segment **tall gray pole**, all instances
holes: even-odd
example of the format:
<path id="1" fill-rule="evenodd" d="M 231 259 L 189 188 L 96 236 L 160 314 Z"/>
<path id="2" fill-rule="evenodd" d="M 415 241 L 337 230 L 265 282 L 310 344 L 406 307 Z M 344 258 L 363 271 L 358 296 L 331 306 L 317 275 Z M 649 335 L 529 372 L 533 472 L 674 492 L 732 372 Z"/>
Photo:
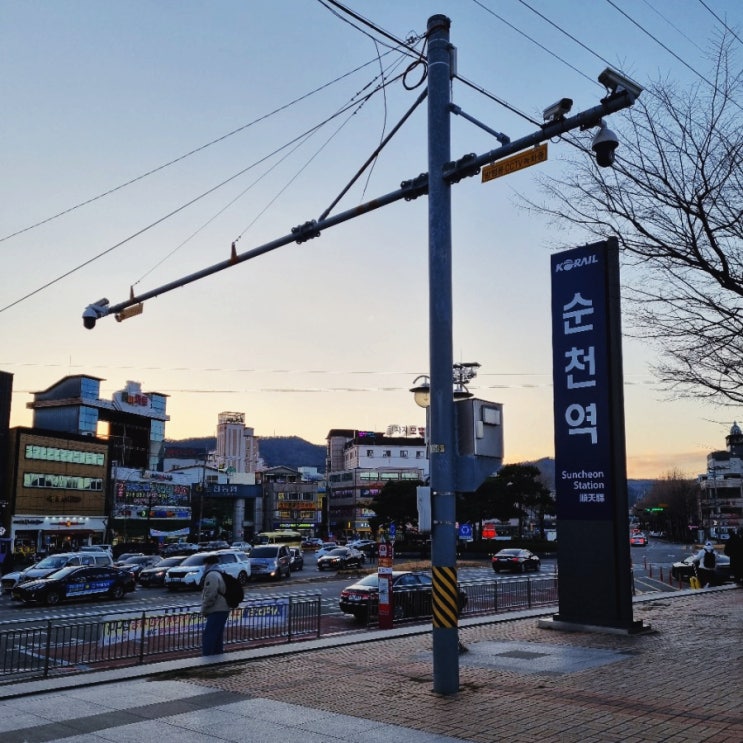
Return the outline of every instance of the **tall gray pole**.
<path id="1" fill-rule="evenodd" d="M 430 480 L 432 499 L 433 651 L 433 675 L 434 691 L 445 695 L 457 693 L 459 689 L 458 597 L 456 567 L 456 543 L 455 522 L 456 444 L 454 428 L 452 310 L 451 205 L 450 185 L 443 177 L 444 165 L 450 161 L 450 110 L 451 46 L 449 42 L 450 19 L 442 15 L 435 15 L 428 19 L 428 139 L 429 205 L 429 311 L 430 375 Z"/>

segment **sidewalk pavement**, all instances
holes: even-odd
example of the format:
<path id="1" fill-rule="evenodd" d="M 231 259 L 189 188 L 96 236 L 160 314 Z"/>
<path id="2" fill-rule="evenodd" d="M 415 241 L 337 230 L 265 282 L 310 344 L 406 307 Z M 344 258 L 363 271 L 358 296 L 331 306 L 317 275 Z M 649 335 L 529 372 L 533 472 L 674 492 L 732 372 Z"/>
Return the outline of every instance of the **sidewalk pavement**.
<path id="1" fill-rule="evenodd" d="M 444 697 L 433 692 L 431 625 L 324 638 L 320 640 L 230 653 L 217 659 L 195 658 L 0 687 L 0 739 L 5 743 L 132 741 L 194 743 L 210 741 L 300 743 L 462 743 L 661 743 L 743 742 L 743 591 L 733 585 L 714 589 L 646 594 L 635 598 L 634 618 L 650 626 L 650 632 L 634 635 L 541 629 L 537 621 L 555 613 L 543 610 L 462 620 L 459 635 L 467 651 L 460 655 L 460 692 Z"/>

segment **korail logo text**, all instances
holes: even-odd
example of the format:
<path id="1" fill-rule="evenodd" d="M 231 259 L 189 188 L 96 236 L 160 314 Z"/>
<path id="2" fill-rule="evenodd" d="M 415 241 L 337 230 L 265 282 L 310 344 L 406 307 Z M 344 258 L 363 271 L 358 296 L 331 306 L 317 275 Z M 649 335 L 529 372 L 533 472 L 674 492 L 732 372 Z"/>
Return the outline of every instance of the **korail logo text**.
<path id="1" fill-rule="evenodd" d="M 555 265 L 555 271 L 556 273 L 569 271 L 598 263 L 598 258 L 596 254 L 574 259 L 569 258 Z"/>

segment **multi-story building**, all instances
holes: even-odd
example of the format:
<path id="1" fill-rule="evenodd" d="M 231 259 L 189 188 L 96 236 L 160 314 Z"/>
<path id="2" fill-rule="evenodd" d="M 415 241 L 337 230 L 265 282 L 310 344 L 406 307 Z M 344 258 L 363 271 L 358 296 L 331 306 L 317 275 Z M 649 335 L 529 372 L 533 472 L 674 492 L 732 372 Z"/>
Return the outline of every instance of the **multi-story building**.
<path id="1" fill-rule="evenodd" d="M 140 383 L 128 381 L 124 389 L 114 393 L 111 400 L 101 399 L 100 394 L 100 378 L 84 375 L 66 376 L 44 391 L 33 393 L 33 401 L 26 406 L 33 410 L 33 428 L 106 438 L 110 444 L 112 461 L 123 467 L 133 467 L 158 470 L 165 431 L 167 395 L 155 392 L 142 392 Z"/>
<path id="2" fill-rule="evenodd" d="M 315 536 L 320 530 L 322 515 L 321 503 L 319 496 L 318 479 L 305 476 L 298 470 L 284 466 L 278 466 L 265 469 L 260 473 L 263 491 L 265 521 L 263 531 L 286 530 L 298 531 L 308 536 Z"/>
<path id="3" fill-rule="evenodd" d="M 376 497 L 387 482 L 400 480 L 425 481 L 428 477 L 428 463 L 425 440 L 421 436 L 406 437 L 390 436 L 377 432 L 368 432 L 345 429 L 332 429 L 327 436 L 326 470 L 327 520 L 328 532 L 336 537 L 370 534 L 369 518 L 374 514 L 369 509 L 369 504 Z"/>
<path id="4" fill-rule="evenodd" d="M 707 457 L 707 473 L 698 477 L 701 488 L 699 507 L 700 522 L 705 531 L 705 537 L 716 539 L 726 539 L 730 533 L 743 526 L 743 432 L 735 421 L 726 440 L 726 450 L 710 452 Z"/>
<path id="5" fill-rule="evenodd" d="M 217 467 L 224 469 L 229 473 L 256 472 L 258 466 L 259 456 L 258 440 L 255 436 L 253 428 L 245 426 L 245 414 L 237 412 L 223 412 L 218 414 L 218 418 L 216 442 L 217 446 L 215 455 Z"/>
<path id="6" fill-rule="evenodd" d="M 9 430 L 7 490 L 9 542 L 14 552 L 25 556 L 51 551 L 74 550 L 83 544 L 106 541 L 109 511 L 109 446 L 107 441 L 96 437 L 21 427 L 16 427 Z"/>

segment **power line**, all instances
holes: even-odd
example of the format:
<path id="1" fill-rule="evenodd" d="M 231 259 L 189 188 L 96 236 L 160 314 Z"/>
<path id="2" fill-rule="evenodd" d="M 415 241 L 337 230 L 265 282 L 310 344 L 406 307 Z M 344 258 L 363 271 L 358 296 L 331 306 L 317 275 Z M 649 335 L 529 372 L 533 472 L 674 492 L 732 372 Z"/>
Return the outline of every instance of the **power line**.
<path id="1" fill-rule="evenodd" d="M 195 148 L 167 162 L 153 168 L 144 173 L 83 201 L 7 235 L 0 237 L 0 242 L 6 241 L 34 229 L 119 191 L 213 146 L 289 108 L 352 75 L 366 67 L 377 62 L 377 57 L 326 83 L 259 117 L 221 136 Z"/>
<path id="2" fill-rule="evenodd" d="M 191 206 L 241 176 L 247 172 L 310 133 L 320 128 L 347 111 L 359 105 L 355 100 L 326 119 L 312 127 L 266 156 L 244 168 L 151 223 L 78 265 L 68 270 L 8 304 L 0 308 L 0 314 L 36 295 L 80 270 L 121 247 L 132 240 Z M 374 94 L 370 93 L 368 97 Z"/>

